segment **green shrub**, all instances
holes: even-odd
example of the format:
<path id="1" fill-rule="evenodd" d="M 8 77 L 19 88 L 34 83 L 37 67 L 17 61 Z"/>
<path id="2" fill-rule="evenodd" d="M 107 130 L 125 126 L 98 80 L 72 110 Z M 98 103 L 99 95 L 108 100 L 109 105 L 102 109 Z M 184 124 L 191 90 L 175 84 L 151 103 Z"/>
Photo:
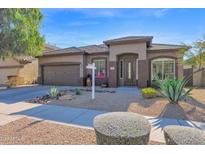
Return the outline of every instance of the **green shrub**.
<path id="1" fill-rule="evenodd" d="M 168 99 L 170 103 L 174 104 L 178 104 L 178 101 L 183 100 L 185 99 L 188 94 L 189 94 L 192 89 L 191 87 L 188 91 L 184 91 L 184 88 L 186 84 L 189 80 L 173 80 L 175 79 L 171 80 L 159 81 L 158 80 L 159 90 L 162 95 L 163 96 Z"/>
<path id="2" fill-rule="evenodd" d="M 51 87 L 50 92 L 49 93 L 50 97 L 55 98 L 57 98 L 58 94 L 59 93 L 57 88 L 55 87 Z"/>
<path id="3" fill-rule="evenodd" d="M 146 98 L 153 98 L 157 96 L 158 94 L 157 90 L 156 90 L 153 88 L 143 88 L 141 91 L 143 97 Z"/>
<path id="4" fill-rule="evenodd" d="M 75 94 L 78 95 L 80 95 L 81 94 L 80 89 L 76 88 L 75 90 Z"/>

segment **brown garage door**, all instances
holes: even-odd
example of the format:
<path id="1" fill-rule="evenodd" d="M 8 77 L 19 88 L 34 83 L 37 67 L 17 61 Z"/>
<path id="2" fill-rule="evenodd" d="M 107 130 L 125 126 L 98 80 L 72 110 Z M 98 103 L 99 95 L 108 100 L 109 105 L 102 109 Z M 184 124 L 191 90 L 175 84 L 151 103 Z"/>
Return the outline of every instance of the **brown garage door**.
<path id="1" fill-rule="evenodd" d="M 78 65 L 64 65 L 62 66 L 44 66 L 43 69 L 43 83 L 47 85 L 69 85 L 74 86 L 81 85 L 80 78 L 80 66 Z"/>

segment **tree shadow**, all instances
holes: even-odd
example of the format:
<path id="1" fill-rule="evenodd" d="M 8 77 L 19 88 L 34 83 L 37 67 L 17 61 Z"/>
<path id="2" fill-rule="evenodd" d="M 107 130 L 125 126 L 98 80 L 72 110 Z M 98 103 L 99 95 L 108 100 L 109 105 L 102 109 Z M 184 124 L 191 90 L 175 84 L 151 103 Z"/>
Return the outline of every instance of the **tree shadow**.
<path id="1" fill-rule="evenodd" d="M 45 120 L 36 120 L 32 122 L 22 128 L 18 129 L 17 128 L 17 132 L 19 132 L 34 125 L 40 123 L 44 121 Z"/>
<path id="2" fill-rule="evenodd" d="M 170 125 L 180 125 L 190 127 L 195 127 L 200 129 L 196 124 L 189 120 L 189 117 L 188 119 L 187 114 L 190 114 L 196 111 L 196 108 L 194 108 L 185 113 L 184 109 L 179 105 L 181 104 L 169 104 L 171 103 L 167 104 L 166 105 L 159 115 L 155 118 L 150 118 L 149 120 L 153 121 L 152 124 L 152 126 L 156 129 L 154 130 L 161 128 L 163 130 L 164 127 Z"/>
<path id="3" fill-rule="evenodd" d="M 159 115 L 158 118 L 168 118 L 177 119 L 181 119 L 185 120 L 189 118 L 187 117 L 185 112 L 182 107 L 178 104 L 171 104 L 169 103 L 165 105 L 165 106 Z"/>
<path id="4" fill-rule="evenodd" d="M 203 103 L 191 96 L 188 96 L 185 101 L 190 104 L 198 107 L 204 110 L 205 110 L 205 104 Z"/>

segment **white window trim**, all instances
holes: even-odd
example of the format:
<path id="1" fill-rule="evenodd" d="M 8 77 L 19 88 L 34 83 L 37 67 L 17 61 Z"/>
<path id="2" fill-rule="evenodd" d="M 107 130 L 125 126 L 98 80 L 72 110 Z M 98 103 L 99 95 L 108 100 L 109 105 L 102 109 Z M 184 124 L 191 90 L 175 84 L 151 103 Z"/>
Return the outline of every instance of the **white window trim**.
<path id="1" fill-rule="evenodd" d="M 175 67 L 176 64 L 175 59 L 169 58 L 158 58 L 151 61 L 151 81 L 152 83 L 153 73 L 153 62 L 157 62 L 158 61 L 163 63 L 162 68 L 162 74 L 164 74 L 164 62 L 169 60 L 170 62 L 170 60 L 174 62 L 173 65 L 174 63 L 174 79 L 176 79 L 176 65 Z"/>

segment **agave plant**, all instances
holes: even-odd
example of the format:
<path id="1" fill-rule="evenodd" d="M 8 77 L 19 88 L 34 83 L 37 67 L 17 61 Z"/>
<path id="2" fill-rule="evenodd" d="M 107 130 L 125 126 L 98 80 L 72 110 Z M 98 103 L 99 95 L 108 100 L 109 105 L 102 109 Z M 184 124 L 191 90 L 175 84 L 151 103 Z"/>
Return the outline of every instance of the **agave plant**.
<path id="1" fill-rule="evenodd" d="M 52 98 L 57 98 L 58 94 L 59 93 L 57 88 L 55 87 L 51 87 L 49 94 Z"/>
<path id="2" fill-rule="evenodd" d="M 186 85 L 189 80 L 184 80 L 186 79 L 181 80 L 177 80 L 174 79 L 172 80 L 159 81 L 158 83 L 159 87 L 159 91 L 162 95 L 163 96 L 168 99 L 170 103 L 175 104 L 179 104 L 177 103 L 181 100 L 184 100 L 189 93 L 191 92 L 192 88 L 191 88 L 187 91 L 184 90 L 185 85 Z"/>
<path id="3" fill-rule="evenodd" d="M 81 93 L 80 89 L 76 88 L 75 90 L 75 94 L 78 95 L 82 94 Z"/>

